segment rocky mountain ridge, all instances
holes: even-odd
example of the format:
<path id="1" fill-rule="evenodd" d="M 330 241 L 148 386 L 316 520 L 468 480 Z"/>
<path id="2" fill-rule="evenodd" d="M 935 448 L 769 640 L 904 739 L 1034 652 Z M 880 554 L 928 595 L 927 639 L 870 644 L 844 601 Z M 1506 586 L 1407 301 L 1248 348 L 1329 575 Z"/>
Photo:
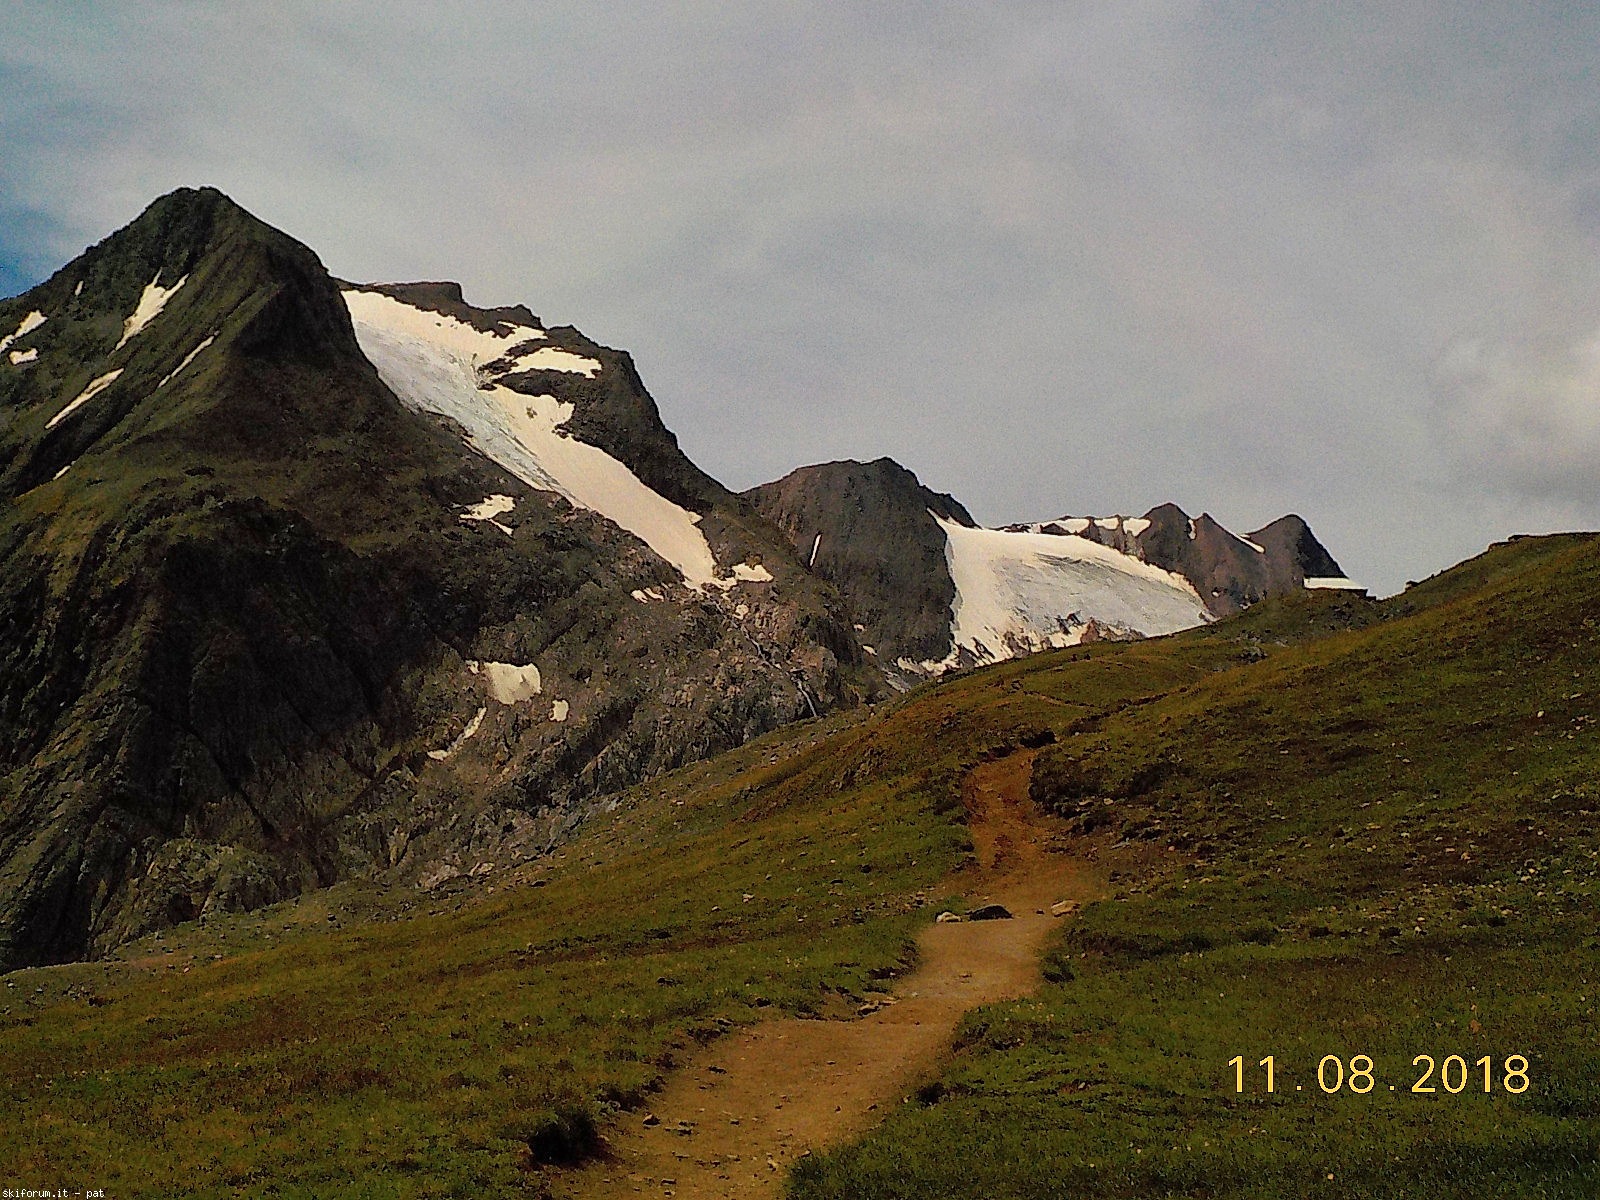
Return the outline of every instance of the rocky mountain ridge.
<path id="1" fill-rule="evenodd" d="M 569 330 L 540 330 L 550 353 L 492 381 L 493 394 L 557 410 L 565 422 L 523 457 L 552 450 L 606 463 L 607 478 L 683 513 L 710 563 L 708 580 L 692 580 L 605 514 L 504 465 L 451 418 L 395 395 L 362 348 L 345 294 L 311 251 L 209 190 L 174 192 L 26 294 L 0 303 L 6 348 L 0 363 L 0 627 L 0 968 L 97 953 L 133 935 L 218 908 L 250 907 L 357 874 L 428 883 L 544 851 L 608 793 L 791 720 L 882 692 L 831 590 L 811 577 L 759 516 L 682 457 L 628 359 Z M 371 290 L 477 332 L 533 321 L 526 310 L 473 310 L 446 284 Z"/>
<path id="2" fill-rule="evenodd" d="M 944 672 L 1089 640 L 1157 635 L 1236 613 L 1259 600 L 1308 586 L 1354 587 L 1300 517 L 1289 514 L 1244 537 L 1232 534 L 1206 514 L 1191 518 L 1174 504 L 1159 505 L 1141 517 L 1063 517 L 1044 522 L 981 530 L 959 502 L 925 488 L 910 471 L 887 458 L 868 463 L 845 461 L 808 466 L 745 493 L 820 576 L 839 587 L 854 615 L 859 635 L 895 684 L 903 687 Z"/>

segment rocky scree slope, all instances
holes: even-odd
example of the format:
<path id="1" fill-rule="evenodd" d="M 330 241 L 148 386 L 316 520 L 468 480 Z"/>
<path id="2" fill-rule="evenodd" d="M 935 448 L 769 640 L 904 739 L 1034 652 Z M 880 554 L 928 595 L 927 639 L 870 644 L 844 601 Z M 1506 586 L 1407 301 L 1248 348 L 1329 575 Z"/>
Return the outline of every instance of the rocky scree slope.
<path id="1" fill-rule="evenodd" d="M 147 931 L 218 909 L 251 907 L 356 874 L 429 884 L 545 850 L 605 794 L 798 717 L 878 693 L 882 679 L 858 651 L 833 593 L 804 571 L 778 535 L 679 453 L 628 359 L 567 329 L 544 331 L 526 310 L 472 310 L 450 284 L 368 290 L 425 322 L 449 320 L 482 336 L 538 328 L 551 352 L 498 373 L 466 356 L 486 395 L 523 394 L 548 420 L 512 470 L 487 451 L 478 432 L 391 389 L 358 342 L 350 302 L 311 251 L 209 189 L 176 191 L 24 295 L 0 303 L 0 970 L 96 953 Z M 680 510 L 707 557 L 695 579 L 596 505 L 536 474 L 541 455 L 608 463 L 605 478 L 641 505 Z"/>
<path id="2" fill-rule="evenodd" d="M 1192 519 L 1174 504 L 1161 505 L 1140 517 L 1064 517 L 1046 522 L 982 530 L 956 500 L 923 487 L 914 474 L 886 457 L 870 463 L 843 461 L 805 467 L 745 494 L 788 537 L 796 552 L 846 597 L 859 634 L 893 682 L 902 687 L 945 671 L 1085 641 L 1164 634 L 1237 612 L 1262 599 L 1316 586 L 1353 587 L 1301 518 L 1288 515 L 1243 538 L 1231 533 L 1206 514 Z"/>

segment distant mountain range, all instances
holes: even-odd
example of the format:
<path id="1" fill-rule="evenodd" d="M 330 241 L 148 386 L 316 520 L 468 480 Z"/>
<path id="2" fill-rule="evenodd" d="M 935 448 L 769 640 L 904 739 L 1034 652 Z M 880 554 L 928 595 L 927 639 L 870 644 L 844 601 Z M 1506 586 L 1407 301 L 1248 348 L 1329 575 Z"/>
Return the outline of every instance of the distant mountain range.
<path id="1" fill-rule="evenodd" d="M 898 685 L 944 672 L 1089 640 L 1161 635 L 1236 612 L 1265 597 L 1307 587 L 1354 587 L 1300 517 L 1288 515 L 1243 538 L 1230 533 L 1205 514 L 1193 519 L 1173 504 L 1160 505 L 1141 517 L 1064 517 L 1041 523 L 984 530 L 953 497 L 928 490 L 910 471 L 886 458 L 869 463 L 839 462 L 806 467 L 745 494 L 783 532 L 815 573 L 840 588 L 866 649 Z"/>
<path id="2" fill-rule="evenodd" d="M 520 308 L 474 308 L 453 283 L 352 285 L 332 279 L 313 252 L 210 189 L 175 191 L 24 295 L 0 303 L 0 735 L 0 968 L 99 953 L 147 931 L 214 911 L 254 907 L 355 875 L 429 886 L 543 853 L 620 788 L 738 744 L 779 724 L 876 699 L 942 672 L 1080 640 L 1162 634 L 1227 614 L 1276 592 L 1349 582 L 1299 518 L 1286 516 L 1243 539 L 1167 504 L 1138 518 L 1074 518 L 992 531 L 890 460 L 811 466 L 741 496 L 729 492 L 684 456 L 627 356 Z"/>

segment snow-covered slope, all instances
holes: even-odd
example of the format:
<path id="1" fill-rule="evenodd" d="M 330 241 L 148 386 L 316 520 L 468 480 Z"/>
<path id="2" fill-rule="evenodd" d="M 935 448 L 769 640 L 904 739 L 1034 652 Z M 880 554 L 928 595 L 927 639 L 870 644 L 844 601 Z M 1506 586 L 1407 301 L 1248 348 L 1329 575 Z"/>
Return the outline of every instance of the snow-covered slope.
<path id="1" fill-rule="evenodd" d="M 562 429 L 574 407 L 549 395 L 529 395 L 506 386 L 501 380 L 540 370 L 569 372 L 592 378 L 601 368 L 599 361 L 540 343 L 548 337 L 543 329 L 505 324 L 497 331 L 484 331 L 444 314 L 415 307 L 380 292 L 353 289 L 343 292 L 360 346 L 388 387 L 407 405 L 451 419 L 465 429 L 472 446 L 533 487 L 558 493 L 576 505 L 597 513 L 634 535 L 675 568 L 692 588 L 729 582 L 718 577 L 716 560 L 699 526 L 701 517 L 649 489 L 627 466 L 600 449 L 567 435 Z"/>
<path id="2" fill-rule="evenodd" d="M 1106 633 L 1154 636 L 1201 624 L 1210 619 L 1200 598 L 1186 579 L 1080 536 L 975 528 L 934 516 L 946 538 L 947 563 L 957 591 L 952 608 L 952 649 L 945 661 L 913 664 L 925 672 L 1004 659 L 1045 648 L 1072 645 L 1082 640 L 1092 619 Z"/>

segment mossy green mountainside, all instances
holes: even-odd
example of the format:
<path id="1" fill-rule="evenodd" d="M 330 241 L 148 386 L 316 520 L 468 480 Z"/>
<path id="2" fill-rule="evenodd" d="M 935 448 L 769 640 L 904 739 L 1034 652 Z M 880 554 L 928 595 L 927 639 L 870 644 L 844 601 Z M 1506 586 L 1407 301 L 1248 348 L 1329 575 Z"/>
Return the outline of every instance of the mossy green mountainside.
<path id="1" fill-rule="evenodd" d="M 1596 724 L 1600 722 L 1600 537 L 1518 539 L 1383 603 L 1347 593 L 1304 593 L 1167 639 L 1079 646 L 962 675 L 877 706 L 800 723 L 635 790 L 556 858 L 423 892 L 356 882 L 250 915 L 218 913 L 125 948 L 115 961 L 14 972 L 0 998 L 0 1066 L 13 1087 L 0 1153 L 8 1177 L 94 1180 L 122 1194 L 429 1196 L 544 1193 L 558 1165 L 596 1153 L 607 1123 L 636 1112 L 683 1054 L 764 1013 L 845 1013 L 908 966 L 914 928 L 961 897 L 963 781 L 979 762 L 1036 747 L 1033 794 L 1068 823 L 1065 847 L 1111 871 L 1115 893 L 1064 922 L 1035 997 L 970 1014 L 948 1067 L 857 1144 L 807 1158 L 787 1182 L 793 1197 L 845 1197 L 1591 1197 L 1600 1182 L 1597 882 Z M 1340 1059 L 1341 1087 L 1325 1093 L 1316 1070 L 1326 1055 Z M 1416 1055 L 1433 1056 L 1432 1093 L 1414 1093 Z M 1353 1092 L 1358 1055 L 1373 1059 L 1373 1089 Z M 1257 1061 L 1270 1054 L 1279 1072 L 1270 1096 Z"/>
<path id="2" fill-rule="evenodd" d="M 207 911 L 250 908 L 356 875 L 435 881 L 545 851 L 603 796 L 804 715 L 850 705 L 882 690 L 831 590 L 806 573 L 774 530 L 682 456 L 627 357 L 562 328 L 539 332 L 561 353 L 599 365 L 585 376 L 536 366 L 506 384 L 529 395 L 558 393 L 571 415 L 563 444 L 594 446 L 692 517 L 721 570 L 744 565 L 723 587 L 692 588 L 646 544 L 595 513 L 527 483 L 466 444 L 458 427 L 396 401 L 358 345 L 341 291 L 312 252 L 210 189 L 174 192 L 25 295 L 0 302 L 0 630 L 0 968 L 80 956 Z M 425 285 L 416 303 L 490 332 L 526 310 L 471 310 L 449 286 Z M 467 520 L 498 496 L 497 519 Z"/>

